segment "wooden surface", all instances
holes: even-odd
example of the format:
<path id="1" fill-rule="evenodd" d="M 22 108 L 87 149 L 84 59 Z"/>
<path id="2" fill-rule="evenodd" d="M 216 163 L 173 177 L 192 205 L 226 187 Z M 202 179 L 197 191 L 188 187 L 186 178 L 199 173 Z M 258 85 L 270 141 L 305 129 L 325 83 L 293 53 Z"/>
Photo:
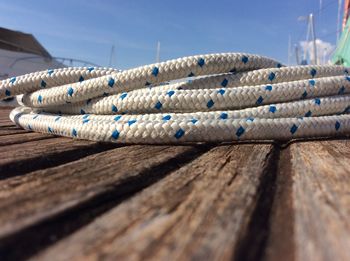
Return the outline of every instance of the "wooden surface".
<path id="1" fill-rule="evenodd" d="M 345 138 L 292 142 L 287 144 L 273 143 L 246 143 L 167 146 L 117 145 L 75 140 L 27 132 L 16 127 L 7 119 L 9 110 L 0 108 L 0 260 L 235 260 L 350 260 L 350 141 Z"/>

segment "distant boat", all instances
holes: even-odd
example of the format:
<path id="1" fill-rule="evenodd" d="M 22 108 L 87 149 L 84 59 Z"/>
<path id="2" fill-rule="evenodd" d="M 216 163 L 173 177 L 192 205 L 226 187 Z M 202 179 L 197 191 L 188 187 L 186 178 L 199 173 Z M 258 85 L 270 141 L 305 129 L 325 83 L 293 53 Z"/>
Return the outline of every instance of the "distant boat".
<path id="1" fill-rule="evenodd" d="M 349 67 L 350 65 L 350 20 L 348 20 L 344 29 L 342 33 L 336 49 L 332 59 L 333 63 L 343 65 Z"/>
<path id="2" fill-rule="evenodd" d="M 332 60 L 333 63 L 342 65 L 350 67 L 350 21 L 349 17 L 350 11 L 350 0 L 346 0 L 344 3 L 344 7 L 343 24 L 341 36 L 334 54 Z"/>

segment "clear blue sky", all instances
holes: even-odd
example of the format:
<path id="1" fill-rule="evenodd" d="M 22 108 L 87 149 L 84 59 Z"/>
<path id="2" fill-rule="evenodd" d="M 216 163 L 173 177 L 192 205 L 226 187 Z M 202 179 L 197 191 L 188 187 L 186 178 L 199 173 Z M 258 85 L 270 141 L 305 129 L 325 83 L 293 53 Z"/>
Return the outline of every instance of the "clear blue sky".
<path id="1" fill-rule="evenodd" d="M 337 0 L 323 0 L 324 9 L 320 17 L 318 13 L 320 0 L 220 0 L 213 1 L 205 0 L 170 0 L 146 0 L 142 1 L 114 0 L 61 0 L 57 1 L 39 0 L 1 0 L 0 5 L 0 26 L 12 29 L 34 34 L 37 38 L 53 56 L 61 56 L 87 60 L 103 66 L 108 66 L 111 46 L 115 45 L 116 62 L 115 66 L 122 69 L 155 62 L 157 40 L 161 41 L 161 60 L 197 54 L 221 52 L 243 52 L 254 53 L 272 57 L 285 63 L 287 61 L 288 35 L 291 35 L 293 44 L 306 38 L 306 22 L 298 22 L 297 17 L 315 12 L 316 18 L 316 31 L 318 38 L 335 44 L 335 36 L 337 17 Z"/>

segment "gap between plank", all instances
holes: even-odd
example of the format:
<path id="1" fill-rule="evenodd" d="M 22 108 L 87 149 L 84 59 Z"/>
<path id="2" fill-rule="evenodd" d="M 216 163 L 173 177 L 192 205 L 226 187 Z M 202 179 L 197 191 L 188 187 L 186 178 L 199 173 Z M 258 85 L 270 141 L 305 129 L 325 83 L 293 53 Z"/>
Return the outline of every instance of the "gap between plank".
<path id="1" fill-rule="evenodd" d="M 270 227 L 270 218 L 273 202 L 275 197 L 277 173 L 280 156 L 280 146 L 275 143 L 271 151 L 266 157 L 266 164 L 267 164 L 261 177 L 261 181 L 258 188 L 256 205 L 251 215 L 251 218 L 247 226 L 243 231 L 239 232 L 240 238 L 237 242 L 236 249 L 233 260 L 250 260 L 248 261 L 262 260 L 268 239 Z"/>

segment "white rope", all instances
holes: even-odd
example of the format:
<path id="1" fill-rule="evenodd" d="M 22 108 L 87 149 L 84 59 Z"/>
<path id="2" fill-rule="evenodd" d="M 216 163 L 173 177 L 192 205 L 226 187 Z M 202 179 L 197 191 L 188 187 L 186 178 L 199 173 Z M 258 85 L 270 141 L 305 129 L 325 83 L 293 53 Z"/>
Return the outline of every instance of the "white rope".
<path id="1" fill-rule="evenodd" d="M 346 135 L 350 133 L 350 79 L 347 68 L 340 66 L 305 66 L 283 67 L 277 62 L 271 59 L 255 55 L 238 53 L 217 54 L 193 56 L 145 66 L 121 72 L 110 68 L 65 68 L 33 73 L 1 81 L 0 89 L 0 99 L 24 93 L 20 100 L 21 106 L 13 110 L 10 115 L 11 120 L 23 128 L 39 132 L 90 140 L 126 143 L 168 143 L 273 139 L 289 139 L 307 137 Z M 183 80 L 190 76 L 190 80 Z"/>

